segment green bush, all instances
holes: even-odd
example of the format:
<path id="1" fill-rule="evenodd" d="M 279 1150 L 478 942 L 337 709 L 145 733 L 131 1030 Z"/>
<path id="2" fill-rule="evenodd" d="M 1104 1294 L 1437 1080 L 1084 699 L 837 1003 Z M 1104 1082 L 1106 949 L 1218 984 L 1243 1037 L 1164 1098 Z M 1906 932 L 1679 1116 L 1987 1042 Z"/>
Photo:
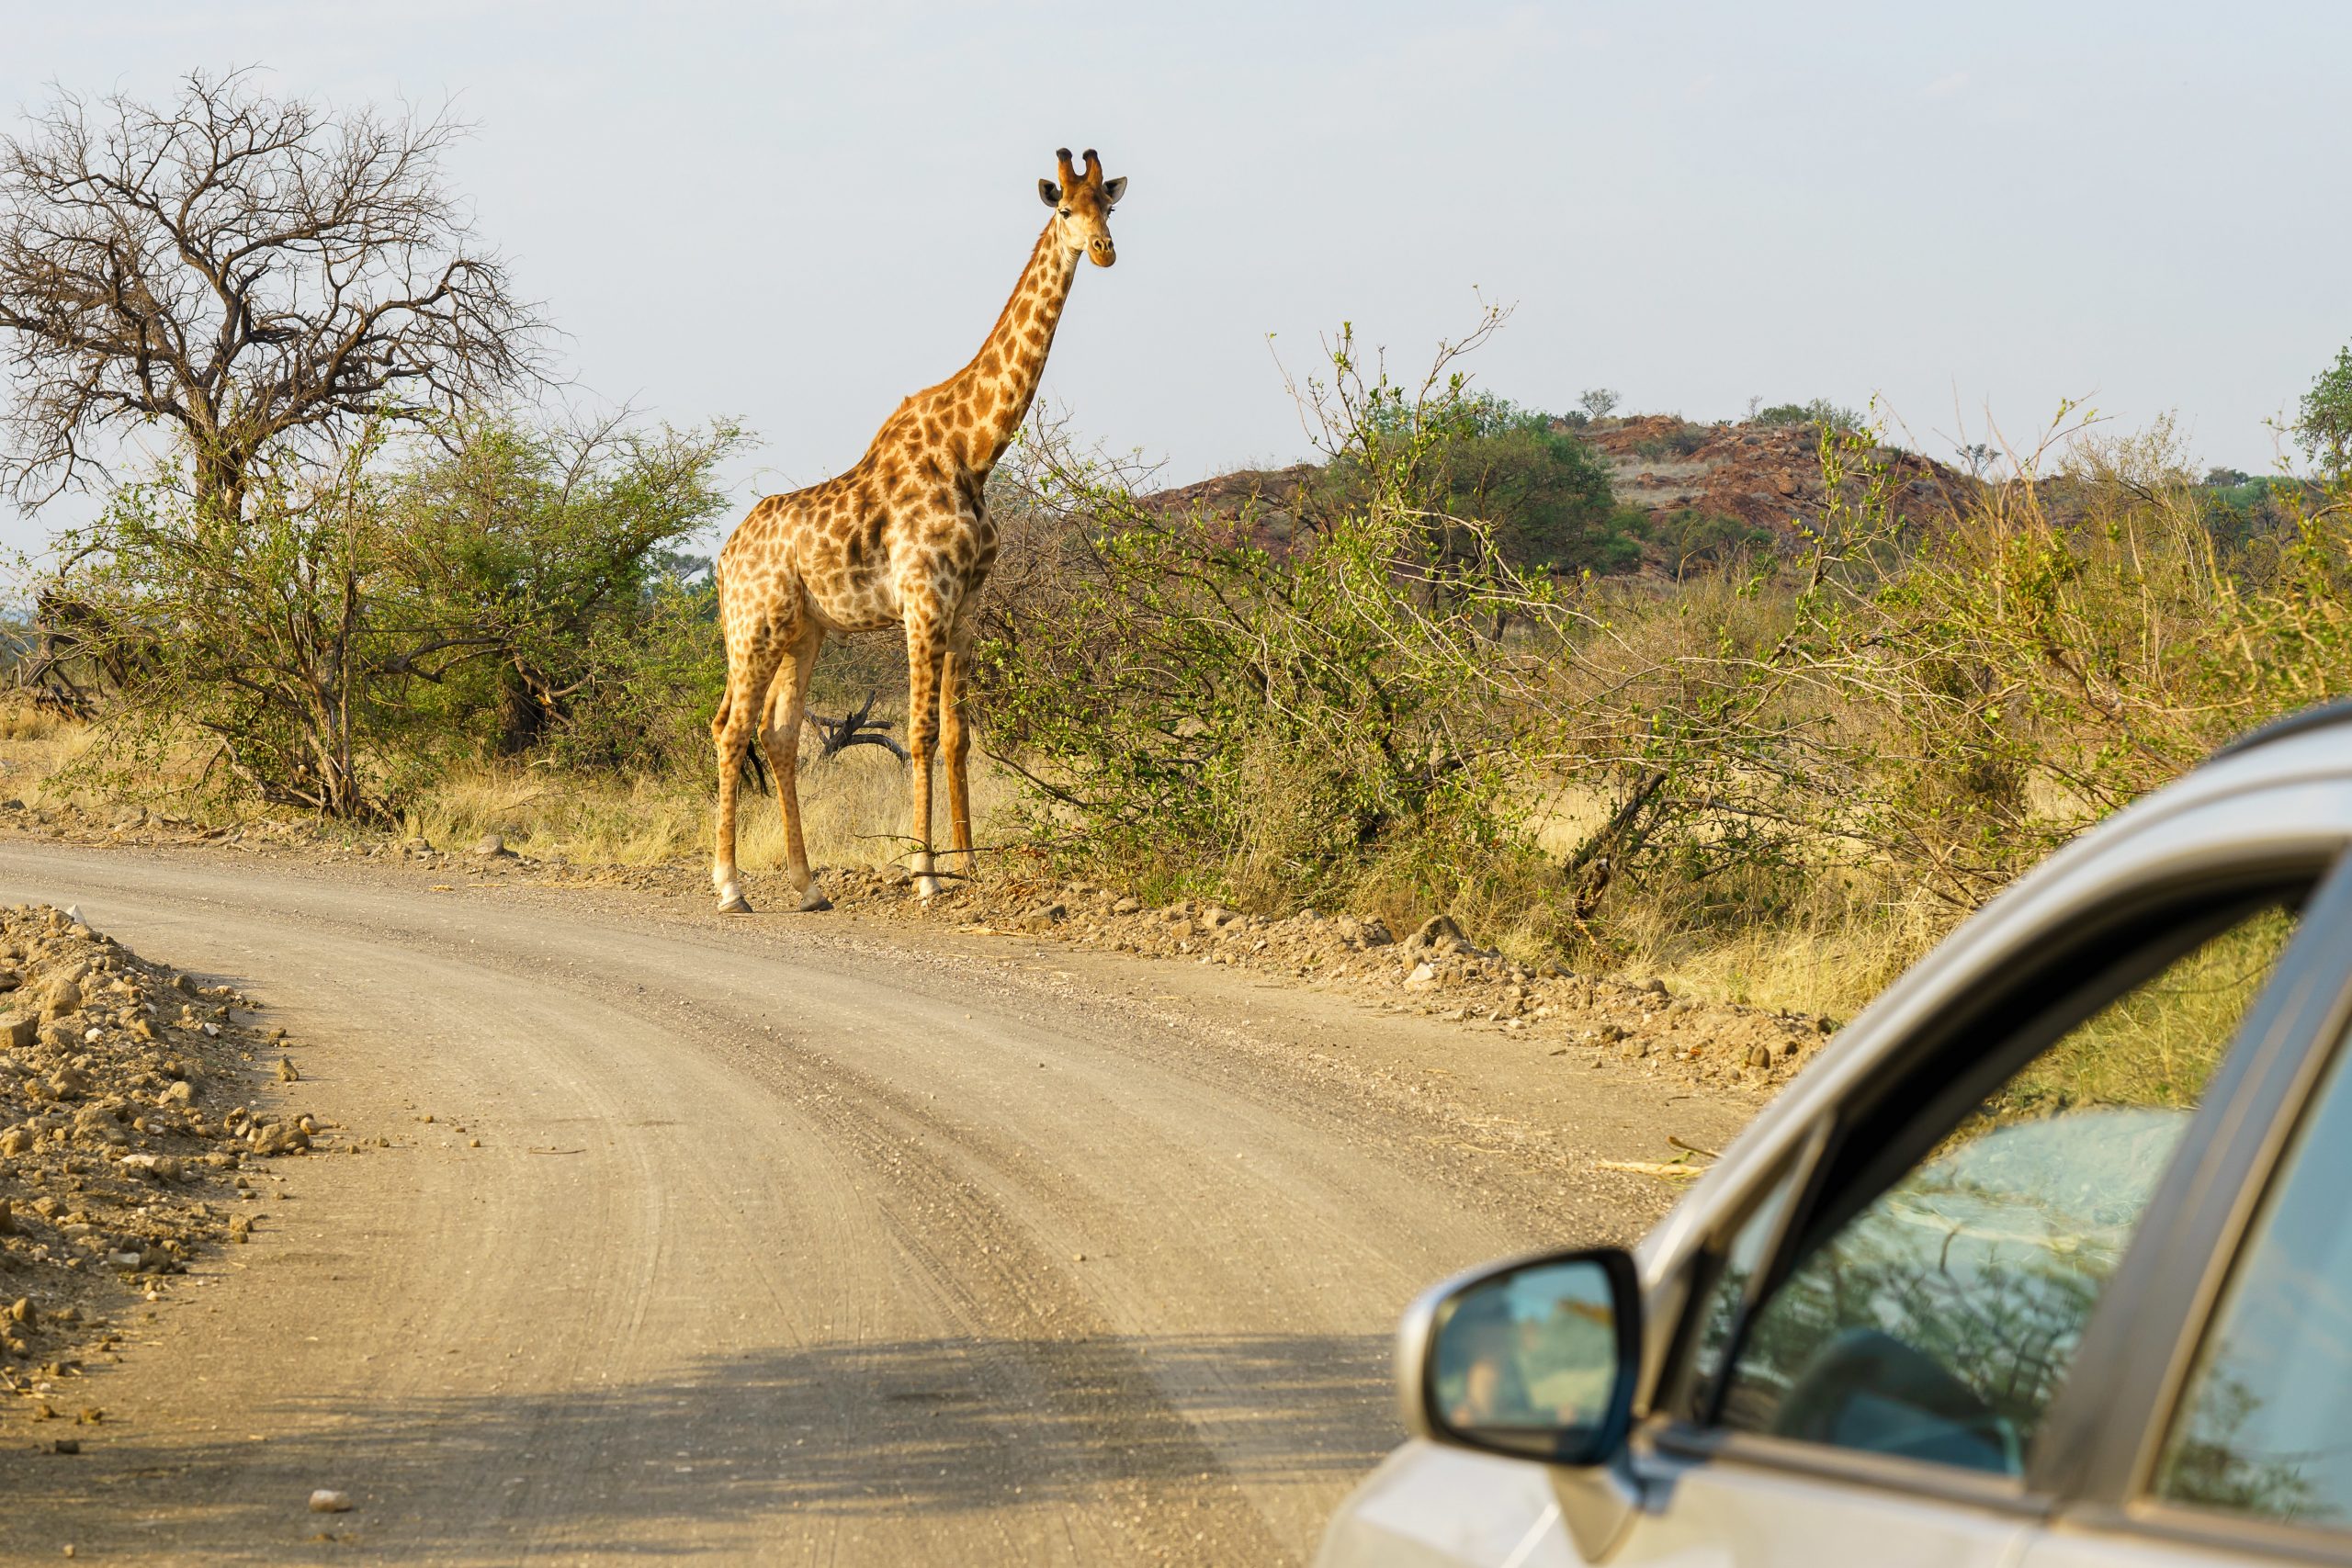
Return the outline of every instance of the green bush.
<path id="1" fill-rule="evenodd" d="M 1711 427 L 1682 421 L 1672 430 L 1663 434 L 1644 439 L 1634 444 L 1634 450 L 1637 455 L 1654 461 L 1676 460 L 1692 456 L 1713 439 L 1714 433 Z"/>
<path id="2" fill-rule="evenodd" d="M 2232 732 L 2343 689 L 2352 663 L 2352 495 L 2283 498 L 2289 523 L 2277 538 L 2233 556 L 2217 539 L 2214 511 L 2159 432 L 2133 442 L 2081 442 L 2067 473 L 1985 489 L 1959 513 L 1925 530 L 1897 515 L 1895 483 L 1864 433 L 1825 433 L 1822 461 L 1831 504 L 1804 558 L 1758 560 L 1740 592 L 1756 613 L 1733 615 L 1708 595 L 1686 596 L 1617 625 L 1613 646 L 1671 649 L 1649 663 L 1593 646 L 1581 688 L 1595 696 L 1585 758 L 1607 770 L 1620 809 L 1581 859 L 1610 865 L 1614 897 L 1678 881 L 1766 870 L 1789 886 L 1811 877 L 1877 877 L 1955 912 L 1973 908 L 2065 839 L 2188 767 Z"/>
<path id="3" fill-rule="evenodd" d="M 44 629 L 83 665 L 102 703 L 101 743 L 84 758 L 85 768 L 115 784 L 168 774 L 175 750 L 194 739 L 209 746 L 198 763 L 200 786 L 336 817 L 369 816 L 381 810 L 390 745 L 407 721 L 386 666 L 386 600 L 398 598 L 398 537 L 363 446 L 327 472 L 255 465 L 239 513 L 198 501 L 176 466 L 164 464 L 151 479 L 119 487 L 97 519 L 58 538 L 56 554 L 66 562 L 40 595 Z"/>
<path id="4" fill-rule="evenodd" d="M 1614 571 L 1638 559 L 1638 547 L 1620 533 L 1607 465 L 1582 439 L 1555 428 L 1554 417 L 1501 401 L 1478 400 L 1465 412 L 1464 433 L 1448 440 L 1435 461 L 1439 507 L 1448 517 L 1480 523 L 1512 568 L 1554 571 Z M 1464 540 L 1450 541 L 1449 554 L 1466 553 Z"/>
<path id="5" fill-rule="evenodd" d="M 1751 423 L 1768 426 L 1794 425 L 1817 425 L 1828 431 L 1859 431 L 1865 428 L 1864 416 L 1856 411 L 1835 404 L 1824 399 L 1815 399 L 1804 403 L 1785 403 L 1763 408 L 1753 416 Z"/>
<path id="6" fill-rule="evenodd" d="M 1679 578 L 1692 570 L 1723 566 L 1771 544 L 1774 536 L 1770 531 L 1736 518 L 1693 508 L 1681 508 L 1664 516 L 1652 528 L 1652 536 L 1662 548 L 1671 572 Z"/>
<path id="7" fill-rule="evenodd" d="M 401 543 L 393 562 L 415 619 L 437 629 L 439 647 L 406 658 L 402 671 L 421 685 L 413 699 L 481 750 L 511 758 L 549 745 L 570 763 L 630 767 L 678 751 L 680 711 L 709 710 L 724 682 L 707 564 L 671 551 L 727 507 L 717 470 L 743 440 L 739 428 L 723 421 L 705 430 L 635 430 L 614 422 L 583 430 L 536 429 L 501 419 L 467 424 L 447 444 L 397 471 L 388 488 Z"/>
<path id="8" fill-rule="evenodd" d="M 2306 455 L 2324 479 L 2339 480 L 2352 475 L 2352 345 L 2340 350 L 2335 364 L 2320 375 L 2301 400 L 2293 431 Z"/>
<path id="9" fill-rule="evenodd" d="M 1572 573 L 1619 570 L 1638 559 L 1638 548 L 1620 530 L 1606 462 L 1564 420 L 1496 397 L 1467 394 L 1447 401 L 1377 411 L 1380 421 L 1419 421 L 1413 483 L 1421 492 L 1418 509 L 1432 558 L 1444 570 L 1478 561 L 1490 549 L 1515 570 Z M 1318 477 L 1309 505 L 1318 520 L 1342 522 L 1372 504 L 1380 483 L 1367 451 L 1341 449 Z M 1376 438 L 1392 444 L 1404 438 L 1401 431 L 1387 431 Z"/>
<path id="10" fill-rule="evenodd" d="M 990 701 L 989 743 L 1035 784 L 1045 808 L 1033 826 L 1073 861 L 1123 866 L 1162 886 L 1293 906 L 1331 898 L 1407 839 L 1454 855 L 1491 845 L 1504 830 L 1495 738 L 1462 712 L 1456 667 L 1472 657 L 1482 595 L 1452 583 L 1449 608 L 1430 617 L 1395 571 L 1397 535 L 1373 526 L 1329 529 L 1301 554 L 1278 558 L 1208 520 L 1160 524 L 1131 519 L 1098 537 L 1100 574 L 1051 615 L 1032 622 L 1018 645 L 988 644 L 981 652 Z"/>
<path id="11" fill-rule="evenodd" d="M 1060 520 L 1059 544 L 1024 547 L 1061 564 L 980 647 L 985 743 L 1033 785 L 1032 837 L 1065 863 L 1107 868 L 1152 893 L 1193 892 L 1283 908 L 1359 899 L 1376 880 L 1389 908 L 1444 907 L 1501 862 L 1524 863 L 1528 846 L 1511 795 L 1511 715 L 1492 698 L 1498 625 L 1549 611 L 1550 590 L 1520 575 L 1493 525 L 1446 512 L 1447 500 L 1515 463 L 1548 479 L 1555 464 L 1581 479 L 1589 470 L 1541 440 L 1532 418 L 1465 394 L 1457 380 L 1409 400 L 1381 378 L 1357 378 L 1343 341 L 1335 423 L 1354 503 L 1328 513 L 1288 551 L 1272 553 L 1222 518 L 1159 516 L 1095 465 L 1069 463 L 1035 485 L 1022 527 L 1034 535 L 1045 512 Z M 1571 487 L 1577 508 L 1590 508 L 1590 489 Z"/>
<path id="12" fill-rule="evenodd" d="M 724 503 L 713 474 L 739 437 L 733 428 L 644 434 L 609 426 L 582 437 L 484 422 L 450 432 L 447 446 L 398 464 L 371 437 L 328 468 L 290 460 L 256 464 L 241 513 L 198 505 L 175 466 L 119 489 L 96 522 L 61 536 L 40 600 L 44 628 L 64 654 L 53 675 L 78 667 L 92 685 L 103 737 L 89 767 L 152 778 L 193 735 L 210 738 L 199 787 L 343 818 L 390 814 L 405 786 L 453 754 L 532 750 L 574 765 L 647 769 L 703 750 L 694 733 L 722 678 L 708 578 L 668 550 Z"/>

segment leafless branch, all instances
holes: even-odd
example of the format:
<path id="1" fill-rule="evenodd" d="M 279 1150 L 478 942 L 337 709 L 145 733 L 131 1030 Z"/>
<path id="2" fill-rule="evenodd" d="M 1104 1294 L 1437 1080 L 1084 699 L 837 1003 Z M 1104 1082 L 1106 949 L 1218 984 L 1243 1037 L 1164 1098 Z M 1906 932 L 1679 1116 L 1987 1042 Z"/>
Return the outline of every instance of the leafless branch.
<path id="1" fill-rule="evenodd" d="M 63 93 L 17 136 L 0 137 L 0 362 L 9 370 L 0 483 L 28 507 L 104 475 L 109 443 L 143 425 L 168 428 L 191 452 L 199 495 L 234 512 L 253 462 L 272 445 L 334 434 L 363 421 L 413 421 L 542 376 L 545 322 L 514 291 L 503 261 L 475 243 L 469 213 L 444 179 L 441 157 L 469 128 L 445 114 L 334 113 L 310 99 L 270 97 L 249 72 L 194 73 L 171 103 L 155 107 L 116 93 L 96 101 Z"/>

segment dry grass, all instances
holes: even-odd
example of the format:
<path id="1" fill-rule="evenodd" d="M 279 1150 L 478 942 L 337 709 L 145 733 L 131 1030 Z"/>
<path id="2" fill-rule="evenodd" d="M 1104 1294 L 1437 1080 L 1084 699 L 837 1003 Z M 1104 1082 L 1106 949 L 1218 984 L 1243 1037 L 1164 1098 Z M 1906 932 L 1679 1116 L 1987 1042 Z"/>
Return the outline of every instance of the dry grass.
<path id="1" fill-rule="evenodd" d="M 1676 992 L 1709 999 L 1846 1018 L 1860 1009 L 1950 928 L 1951 912 L 1901 888 L 1826 870 L 1808 879 L 1794 907 L 1779 904 L 1788 882 L 1760 872 L 1746 889 L 1768 913 L 1742 919 L 1705 908 L 1707 890 L 1653 888 L 1639 898 L 1621 900 L 1611 910 L 1608 934 L 1617 978 L 1665 980 Z M 1560 790 L 1547 796 L 1530 822 L 1536 846 L 1555 863 L 1573 852 L 1607 819 L 1613 803 L 1595 790 Z"/>
<path id="2" fill-rule="evenodd" d="M 459 767 L 422 791 L 402 821 L 406 833 L 458 845 L 494 831 L 528 853 L 596 863 L 650 864 L 707 854 L 711 849 L 715 789 L 708 781 L 682 779 L 628 784 L 480 763 Z M 802 761 L 798 781 L 804 835 L 812 864 L 874 868 L 905 853 L 909 805 L 906 770 L 879 748 L 857 747 L 829 761 Z M 748 870 L 762 870 L 784 864 L 783 818 L 773 795 L 744 792 L 739 805 L 739 861 Z M 1003 817 L 1012 793 L 1004 775 L 976 754 L 971 772 L 976 834 L 983 846 L 997 842 L 990 830 Z M 944 777 L 934 785 L 935 831 L 945 837 Z"/>
<path id="3" fill-rule="evenodd" d="M 1723 930 L 1695 931 L 1677 924 L 1670 911 L 1653 904 L 1625 908 L 1613 930 L 1626 954 L 1619 965 L 1630 976 L 1655 974 L 1679 993 L 1754 1006 L 1790 1009 L 1842 1020 L 1859 1010 L 1928 947 L 1943 929 L 1931 911 L 1911 903 L 1881 904 L 1857 898 L 1795 912 L 1792 918 Z"/>
<path id="4" fill-rule="evenodd" d="M 1657 976 L 1691 996 L 1848 1018 L 1926 947 L 1940 929 L 1933 913 L 1871 889 L 1810 892 L 1807 906 L 1754 921 L 1728 923 L 1690 903 L 1648 897 L 1611 911 L 1610 972 L 1628 980 Z M 633 784 L 526 767 L 468 761 L 423 784 L 401 820 L 400 834 L 461 847 L 494 831 L 524 852 L 581 863 L 641 865 L 698 859 L 710 852 L 714 788 L 702 773 Z M 812 862 L 820 867 L 879 867 L 903 855 L 908 800 L 904 769 L 879 748 L 859 747 L 828 761 L 815 761 L 812 738 L 799 774 L 805 831 Z M 157 778 L 141 794 L 107 792 L 59 774 L 95 743 L 89 728 L 21 705 L 0 704 L 0 796 L 103 814 L 136 805 L 222 823 L 251 814 L 208 807 L 187 793 L 199 759 L 192 746 L 180 776 Z M 1506 865 L 1473 881 L 1450 901 L 1450 912 L 1482 941 L 1528 963 L 1558 952 L 1557 892 L 1539 860 L 1514 871 Z M 1538 849 L 1554 865 L 1606 817 L 1610 803 L 1596 792 L 1554 793 L 1531 815 Z M 1394 867 L 1373 865 L 1354 890 L 1351 909 L 1407 929 L 1428 910 L 1410 857 Z M 982 847 L 1003 844 L 1014 830 L 1019 782 L 976 753 L 972 767 L 976 833 Z M 773 795 L 746 791 L 741 802 L 739 860 L 752 872 L 780 868 L 785 859 L 781 818 Z M 941 836 L 945 832 L 944 782 L 936 795 Z"/>
<path id="5" fill-rule="evenodd" d="M 2029 1066 L 2001 1094 L 2002 1110 L 2030 1115 L 2077 1103 L 2171 1108 L 2193 1108 L 2239 1025 L 2294 932 L 2297 919 L 2286 910 L 2268 910 L 2211 939 L 2077 1026 Z"/>
<path id="6" fill-rule="evenodd" d="M 715 788 L 707 773 L 635 783 L 559 773 L 543 768 L 467 761 L 418 787 L 399 825 L 401 834 L 461 846 L 493 831 L 527 853 L 589 863 L 651 864 L 707 855 L 712 842 Z M 93 729 L 21 704 L 0 703 L 0 795 L 37 807 L 75 807 L 99 816 L 134 804 L 209 823 L 239 821 L 253 813 L 210 806 L 189 792 L 201 761 L 197 748 L 139 792 L 103 789 L 65 771 L 96 743 Z M 821 866 L 878 867 L 905 853 L 909 803 L 906 771 L 877 747 L 858 747 L 820 762 L 810 736 L 798 775 L 804 833 L 813 863 Z M 739 859 L 748 870 L 779 867 L 785 862 L 782 818 L 773 795 L 746 790 L 739 802 Z M 970 766 L 976 835 L 983 847 L 998 843 L 1015 793 L 1009 776 L 976 752 Z M 935 784 L 936 830 L 944 840 L 946 822 L 944 773 Z"/>
<path id="7" fill-rule="evenodd" d="M 48 739 L 63 733 L 80 730 L 83 727 L 50 709 L 40 707 L 21 694 L 11 694 L 0 700 L 0 739 L 14 741 L 35 741 Z"/>
<path id="8" fill-rule="evenodd" d="M 101 805 L 105 802 L 92 792 L 68 784 L 58 776 L 94 745 L 96 738 L 90 728 L 14 696 L 0 701 L 0 797 L 21 799 L 28 806 Z"/>

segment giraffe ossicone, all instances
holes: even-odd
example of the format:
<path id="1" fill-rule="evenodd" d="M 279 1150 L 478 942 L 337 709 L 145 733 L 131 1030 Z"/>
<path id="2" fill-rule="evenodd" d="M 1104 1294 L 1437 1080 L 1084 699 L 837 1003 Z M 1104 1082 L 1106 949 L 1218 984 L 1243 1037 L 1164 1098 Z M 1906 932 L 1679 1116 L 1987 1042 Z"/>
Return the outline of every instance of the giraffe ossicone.
<path id="1" fill-rule="evenodd" d="M 728 659 L 727 690 L 711 725 L 719 772 L 713 878 L 722 913 L 749 913 L 736 859 L 736 814 L 741 772 L 755 733 L 768 761 L 785 822 L 789 877 L 806 910 L 828 908 L 808 863 L 797 792 L 797 759 L 809 671 L 826 637 L 901 626 L 908 641 L 911 865 L 926 901 L 941 890 L 933 839 L 932 770 L 935 748 L 944 750 L 952 854 L 967 874 L 974 864 L 967 767 L 970 733 L 966 713 L 973 605 L 998 553 L 997 531 L 986 510 L 985 480 L 1026 418 L 1081 258 L 1106 268 L 1117 259 L 1107 220 L 1125 192 L 1125 177 L 1105 179 L 1096 152 L 1087 149 L 1078 168 L 1068 148 L 1057 150 L 1057 179 L 1039 179 L 1037 190 L 1051 213 L 1004 308 L 979 351 L 955 377 L 903 400 L 854 467 L 818 485 L 758 502 L 722 547 L 717 564 L 720 625 Z"/>

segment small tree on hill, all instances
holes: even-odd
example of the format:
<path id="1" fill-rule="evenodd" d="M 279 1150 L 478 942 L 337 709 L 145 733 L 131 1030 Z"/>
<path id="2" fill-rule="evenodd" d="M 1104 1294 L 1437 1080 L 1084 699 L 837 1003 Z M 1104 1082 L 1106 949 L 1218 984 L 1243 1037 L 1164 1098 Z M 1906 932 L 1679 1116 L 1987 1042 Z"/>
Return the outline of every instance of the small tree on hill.
<path id="1" fill-rule="evenodd" d="M 2325 479 L 2334 479 L 2352 477 L 2352 345 L 2341 350 L 2334 366 L 2320 375 L 2301 400 L 2293 430 L 2306 455 Z"/>
<path id="2" fill-rule="evenodd" d="M 1638 547 L 1618 531 L 1608 468 L 1589 446 L 1575 435 L 1553 429 L 1551 417 L 1497 400 L 1478 399 L 1465 403 L 1459 416 L 1460 433 L 1442 448 L 1433 466 L 1442 486 L 1441 512 L 1445 517 L 1475 519 L 1489 525 L 1490 532 L 1471 533 L 1457 526 L 1447 529 L 1445 554 L 1457 559 L 1467 547 L 1492 542 L 1519 568 L 1609 571 L 1638 560 Z"/>

